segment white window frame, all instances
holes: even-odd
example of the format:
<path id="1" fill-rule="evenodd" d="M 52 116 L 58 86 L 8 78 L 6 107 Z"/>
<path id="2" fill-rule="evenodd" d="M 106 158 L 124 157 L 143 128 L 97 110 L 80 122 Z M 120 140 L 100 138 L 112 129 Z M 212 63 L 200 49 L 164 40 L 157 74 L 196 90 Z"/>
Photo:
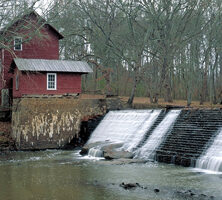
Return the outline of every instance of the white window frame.
<path id="1" fill-rule="evenodd" d="M 57 74 L 55 73 L 47 73 L 47 90 L 57 90 Z M 49 75 L 53 75 L 55 78 L 55 85 L 54 83 L 55 87 L 54 88 L 50 88 L 48 87 L 49 85 Z"/>
<path id="2" fill-rule="evenodd" d="M 22 37 L 14 37 L 14 50 L 17 51 L 22 51 Z M 16 39 L 20 39 L 21 41 L 20 45 L 20 49 L 16 49 L 16 42 L 15 41 Z"/>

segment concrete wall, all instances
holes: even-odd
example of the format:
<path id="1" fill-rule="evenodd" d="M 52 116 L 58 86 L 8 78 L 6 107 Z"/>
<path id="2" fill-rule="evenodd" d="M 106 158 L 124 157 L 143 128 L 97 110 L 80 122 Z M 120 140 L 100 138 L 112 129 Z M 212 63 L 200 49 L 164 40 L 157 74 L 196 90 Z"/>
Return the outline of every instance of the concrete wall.
<path id="1" fill-rule="evenodd" d="M 57 148 L 61 148 L 68 143 L 75 137 L 77 137 L 80 129 L 81 121 L 91 117 L 99 115 L 103 115 L 110 109 L 118 109 L 122 106 L 118 99 L 84 99 L 71 97 L 69 98 L 61 97 L 63 98 L 30 98 L 26 97 L 26 98 L 15 99 L 13 103 L 12 120 L 12 135 L 16 142 L 17 149 L 22 150 L 40 149 Z"/>

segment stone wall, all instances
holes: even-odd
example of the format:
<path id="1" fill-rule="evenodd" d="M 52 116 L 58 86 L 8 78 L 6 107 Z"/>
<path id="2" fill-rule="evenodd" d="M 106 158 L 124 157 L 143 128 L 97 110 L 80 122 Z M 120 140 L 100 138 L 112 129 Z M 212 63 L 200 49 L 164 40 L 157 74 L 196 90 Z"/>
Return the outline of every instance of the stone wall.
<path id="1" fill-rule="evenodd" d="M 121 102 L 117 99 L 84 99 L 73 97 L 51 98 L 31 98 L 27 97 L 25 98 L 15 99 L 13 103 L 12 120 L 12 135 L 16 142 L 17 149 L 22 150 L 32 150 L 55 148 L 61 148 L 71 141 L 75 137 L 79 137 L 78 133 L 79 133 L 81 122 L 88 118 L 92 118 L 94 116 L 103 115 L 110 109 L 121 109 Z"/>

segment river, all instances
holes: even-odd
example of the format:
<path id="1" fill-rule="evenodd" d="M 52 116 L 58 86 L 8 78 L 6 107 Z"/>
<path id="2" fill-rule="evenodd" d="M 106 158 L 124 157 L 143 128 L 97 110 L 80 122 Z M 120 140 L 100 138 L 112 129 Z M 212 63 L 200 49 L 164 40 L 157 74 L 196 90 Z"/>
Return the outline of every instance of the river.
<path id="1" fill-rule="evenodd" d="M 28 152 L 11 152 L 4 155 L 0 155 L 0 200 L 121 200 L 141 200 L 145 199 L 154 200 L 174 200 L 197 199 L 222 199 L 222 174 L 217 173 L 211 174 L 197 171 L 191 168 L 186 168 L 178 166 L 150 162 L 145 164 L 140 163 L 119 165 L 112 162 L 108 162 L 103 160 L 85 159 L 80 156 L 77 151 L 50 151 Z M 141 186 L 130 190 L 126 190 L 119 185 L 123 182 L 126 183 L 139 183 Z M 155 188 L 160 191 L 154 192 Z"/>

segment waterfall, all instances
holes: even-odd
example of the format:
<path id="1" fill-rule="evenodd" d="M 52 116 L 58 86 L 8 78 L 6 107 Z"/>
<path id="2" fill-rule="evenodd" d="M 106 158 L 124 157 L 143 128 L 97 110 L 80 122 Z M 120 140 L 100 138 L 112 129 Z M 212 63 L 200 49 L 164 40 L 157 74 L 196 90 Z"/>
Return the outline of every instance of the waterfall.
<path id="1" fill-rule="evenodd" d="M 213 144 L 209 147 L 205 153 L 197 160 L 196 164 L 196 168 L 206 169 L 207 170 L 219 172 L 222 172 L 222 127 L 218 132 L 218 134 L 214 140 Z"/>
<path id="2" fill-rule="evenodd" d="M 104 118 L 94 131 L 91 136 L 87 144 L 91 143 L 108 141 L 114 143 L 124 143 L 125 147 L 133 148 L 142 139 L 144 134 L 145 134 L 157 117 L 160 112 L 160 110 L 155 111 L 151 110 L 125 110 L 121 111 L 110 111 Z"/>
<path id="3" fill-rule="evenodd" d="M 154 155 L 155 151 L 163 141 L 165 135 L 175 122 L 181 111 L 182 110 L 171 110 L 164 118 L 161 122 L 153 131 L 147 140 L 147 141 L 141 148 L 137 150 L 136 155 L 135 157 L 140 158 L 150 159 L 154 159 Z"/>
<path id="4" fill-rule="evenodd" d="M 94 147 L 92 148 L 90 148 L 88 154 L 89 156 L 96 157 L 103 157 L 103 151 L 101 151 L 101 150 Z"/>
<path id="5" fill-rule="evenodd" d="M 136 130 L 135 134 L 131 134 L 131 136 L 127 138 L 122 148 L 127 151 L 131 151 L 135 148 L 136 148 L 140 141 L 143 141 L 146 134 L 154 123 L 161 112 L 161 110 L 153 110 L 144 120 L 141 124 L 137 131 Z"/>

